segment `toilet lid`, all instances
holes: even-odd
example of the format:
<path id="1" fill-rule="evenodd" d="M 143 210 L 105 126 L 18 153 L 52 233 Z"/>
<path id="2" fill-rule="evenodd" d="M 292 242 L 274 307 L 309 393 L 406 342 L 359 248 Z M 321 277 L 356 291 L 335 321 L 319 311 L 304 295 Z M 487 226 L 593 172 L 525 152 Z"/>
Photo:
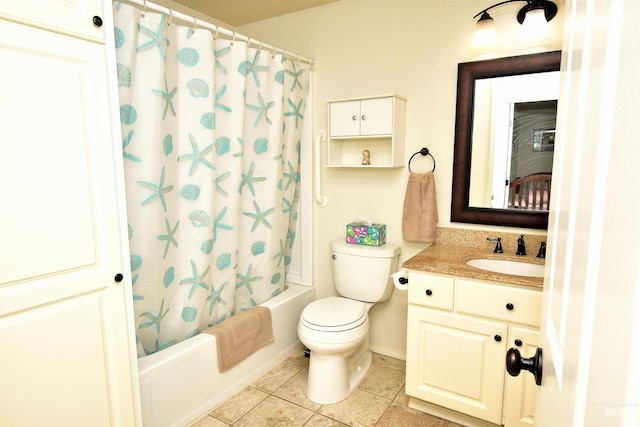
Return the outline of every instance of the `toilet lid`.
<path id="1" fill-rule="evenodd" d="M 302 318 L 306 323 L 323 328 L 338 328 L 343 330 L 358 326 L 367 318 L 366 307 L 363 302 L 340 297 L 328 297 L 316 301 L 306 306 L 302 313 Z"/>

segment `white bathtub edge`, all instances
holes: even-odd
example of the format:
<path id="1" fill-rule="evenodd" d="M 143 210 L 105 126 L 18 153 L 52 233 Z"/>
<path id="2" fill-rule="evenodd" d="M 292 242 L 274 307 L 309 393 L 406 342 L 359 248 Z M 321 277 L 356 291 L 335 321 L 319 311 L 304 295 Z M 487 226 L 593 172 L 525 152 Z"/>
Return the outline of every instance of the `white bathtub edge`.
<path id="1" fill-rule="evenodd" d="M 315 300 L 315 288 L 306 286 L 289 284 L 287 290 L 263 304 L 271 309 L 274 335 L 274 342 L 270 343 L 230 370 L 223 373 L 219 373 L 215 336 L 207 334 L 201 334 L 159 352 L 138 360 L 143 421 L 145 427 L 158 427 L 163 426 L 182 427 L 205 415 L 214 407 L 237 393 L 284 360 L 301 345 L 297 336 L 297 325 L 300 314 L 306 305 Z"/>

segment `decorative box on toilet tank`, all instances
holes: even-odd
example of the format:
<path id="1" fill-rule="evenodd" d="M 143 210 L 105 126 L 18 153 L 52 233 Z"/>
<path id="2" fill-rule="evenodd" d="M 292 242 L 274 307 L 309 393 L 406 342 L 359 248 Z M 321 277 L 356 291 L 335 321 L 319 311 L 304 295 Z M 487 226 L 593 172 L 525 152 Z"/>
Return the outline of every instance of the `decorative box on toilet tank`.
<path id="1" fill-rule="evenodd" d="M 374 224 L 367 222 L 353 222 L 346 225 L 346 243 L 372 246 L 380 246 L 386 243 L 386 224 Z"/>

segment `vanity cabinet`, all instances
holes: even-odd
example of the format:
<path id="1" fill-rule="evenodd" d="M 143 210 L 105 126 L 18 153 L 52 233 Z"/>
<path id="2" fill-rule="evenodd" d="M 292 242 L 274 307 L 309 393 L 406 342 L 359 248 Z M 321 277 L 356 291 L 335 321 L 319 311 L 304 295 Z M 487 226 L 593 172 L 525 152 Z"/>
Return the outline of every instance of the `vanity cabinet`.
<path id="1" fill-rule="evenodd" d="M 361 168 L 402 167 L 404 162 L 405 115 L 406 109 L 406 99 L 397 95 L 384 95 L 365 98 L 348 99 L 329 101 L 329 120 L 328 167 L 357 167 Z M 363 150 L 368 150 L 370 154 L 370 165 L 363 165 Z"/>
<path id="2" fill-rule="evenodd" d="M 410 271 L 407 340 L 406 392 L 410 397 L 410 407 L 450 418 L 466 425 L 487 425 L 524 426 L 533 424 L 533 411 L 537 392 L 534 378 L 526 373 L 515 378 L 506 373 L 505 362 L 506 352 L 509 347 L 517 347 L 525 358 L 532 356 L 537 348 L 540 313 L 542 300 L 540 290 L 414 271 Z"/>

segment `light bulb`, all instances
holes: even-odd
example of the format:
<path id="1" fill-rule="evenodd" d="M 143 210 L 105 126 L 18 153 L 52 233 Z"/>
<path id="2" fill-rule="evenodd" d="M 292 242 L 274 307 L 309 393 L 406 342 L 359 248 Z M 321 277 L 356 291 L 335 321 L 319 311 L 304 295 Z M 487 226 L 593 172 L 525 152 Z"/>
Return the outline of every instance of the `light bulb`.
<path id="1" fill-rule="evenodd" d="M 548 23 L 546 19 L 544 9 L 540 8 L 530 10 L 526 13 L 524 21 L 521 26 L 520 37 L 519 37 L 521 41 L 534 41 L 543 39 L 549 36 L 549 32 Z"/>
<path id="2" fill-rule="evenodd" d="M 494 25 L 493 20 L 485 11 L 477 24 L 475 32 L 472 39 L 472 48 L 482 48 L 491 46 L 497 43 L 497 34 Z"/>

